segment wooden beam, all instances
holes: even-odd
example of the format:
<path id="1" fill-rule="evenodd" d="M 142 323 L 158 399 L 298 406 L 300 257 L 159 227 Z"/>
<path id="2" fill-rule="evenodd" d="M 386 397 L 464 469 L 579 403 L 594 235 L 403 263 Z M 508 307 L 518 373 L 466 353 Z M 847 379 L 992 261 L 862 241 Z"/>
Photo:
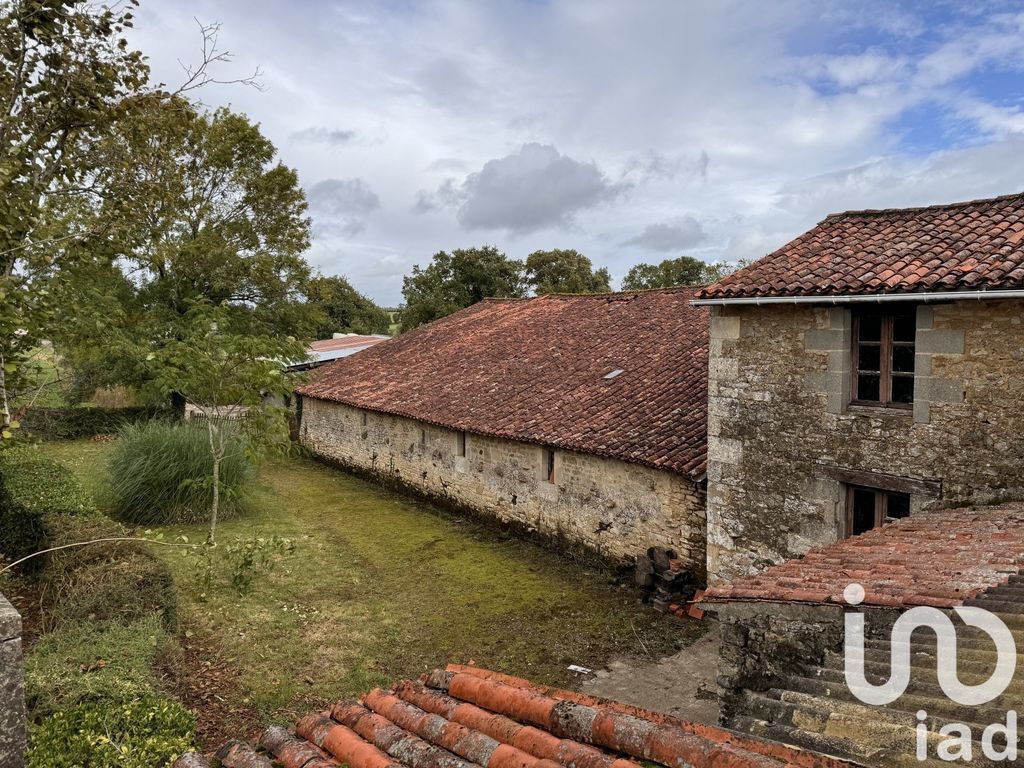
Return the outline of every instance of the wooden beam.
<path id="1" fill-rule="evenodd" d="M 917 494 L 937 498 L 942 496 L 942 480 L 901 477 L 888 474 L 855 470 L 820 464 L 816 464 L 816 469 L 819 476 L 835 480 L 848 485 L 855 485 L 908 494 Z"/>

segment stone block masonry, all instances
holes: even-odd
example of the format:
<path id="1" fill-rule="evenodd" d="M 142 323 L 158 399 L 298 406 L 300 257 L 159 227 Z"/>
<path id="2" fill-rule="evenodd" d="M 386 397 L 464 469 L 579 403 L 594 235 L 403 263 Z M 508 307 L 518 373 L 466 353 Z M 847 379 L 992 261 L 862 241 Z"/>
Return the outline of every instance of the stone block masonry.
<path id="1" fill-rule="evenodd" d="M 1024 339 L 1024 302 L 1009 300 L 951 302 L 918 306 L 916 320 L 915 397 L 913 411 L 851 406 L 851 313 L 844 307 L 793 305 L 735 306 L 717 307 L 712 315 L 709 371 L 708 518 L 708 579 L 715 584 L 758 571 L 834 541 L 842 535 L 846 498 L 843 476 L 874 477 L 878 482 L 860 484 L 887 489 L 895 477 L 921 490 L 911 491 L 911 513 L 933 507 L 953 507 L 1024 499 Z"/>
<path id="2" fill-rule="evenodd" d="M 701 486 L 688 476 L 589 454 L 554 450 L 554 483 L 547 479 L 548 454 L 544 446 L 460 432 L 409 419 L 310 397 L 303 397 L 300 440 L 320 456 L 397 483 L 446 504 L 469 509 L 503 523 L 515 524 L 547 537 L 583 547 L 614 563 L 626 564 L 653 545 L 675 549 L 680 559 L 702 580 L 705 573 L 705 531 L 704 494 Z"/>
<path id="3" fill-rule="evenodd" d="M 0 765 L 4 768 L 22 768 L 25 764 L 26 738 L 26 715 L 24 697 L 24 678 L 22 658 L 22 624 L 20 615 L 4 596 L 0 594 Z"/>

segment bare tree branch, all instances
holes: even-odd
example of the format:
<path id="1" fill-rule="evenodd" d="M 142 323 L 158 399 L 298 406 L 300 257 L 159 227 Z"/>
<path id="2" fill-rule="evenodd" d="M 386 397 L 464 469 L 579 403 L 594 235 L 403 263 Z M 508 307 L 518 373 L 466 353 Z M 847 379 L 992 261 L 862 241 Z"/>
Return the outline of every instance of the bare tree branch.
<path id="1" fill-rule="evenodd" d="M 251 75 L 240 78 L 221 80 L 212 75 L 209 71 L 213 65 L 231 63 L 232 55 L 230 51 L 220 49 L 218 42 L 219 33 L 222 25 L 218 22 L 204 25 L 194 16 L 202 37 L 202 46 L 200 63 L 194 65 L 188 64 L 179 59 L 178 62 L 186 76 L 186 80 L 172 95 L 180 95 L 213 84 L 239 84 L 252 87 L 260 91 L 264 91 L 264 86 L 259 80 L 263 73 L 258 66 Z"/>

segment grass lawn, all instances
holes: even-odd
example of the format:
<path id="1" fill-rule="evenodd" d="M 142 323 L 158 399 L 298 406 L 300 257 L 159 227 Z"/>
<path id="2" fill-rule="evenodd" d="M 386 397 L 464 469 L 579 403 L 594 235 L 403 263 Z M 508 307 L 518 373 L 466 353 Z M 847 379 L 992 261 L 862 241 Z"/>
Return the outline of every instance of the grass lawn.
<path id="1" fill-rule="evenodd" d="M 702 629 L 638 605 L 631 589 L 616 586 L 609 575 L 571 563 L 531 543 L 515 540 L 309 459 L 273 459 L 263 467 L 248 515 L 221 524 L 218 538 L 276 534 L 296 541 L 295 552 L 242 598 L 225 585 L 201 600 L 189 561 L 172 548 L 156 547 L 177 574 L 185 638 L 202 637 L 231 668 L 238 704 L 252 709 L 260 720 L 285 720 L 329 701 L 455 661 L 476 663 L 551 684 L 570 684 L 569 663 L 598 668 L 618 654 L 659 657 L 691 642 Z M 101 502 L 109 444 L 78 441 L 48 444 L 45 450 L 72 466 Z M 206 533 L 201 525 L 164 529 L 167 537 L 185 534 L 200 542 Z"/>

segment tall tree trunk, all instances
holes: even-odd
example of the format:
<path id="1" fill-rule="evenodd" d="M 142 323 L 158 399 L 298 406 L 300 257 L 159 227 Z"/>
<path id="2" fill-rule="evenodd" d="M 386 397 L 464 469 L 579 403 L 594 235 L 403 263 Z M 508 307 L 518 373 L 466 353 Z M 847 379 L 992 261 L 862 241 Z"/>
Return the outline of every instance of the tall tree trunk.
<path id="1" fill-rule="evenodd" d="M 12 421 L 8 398 L 6 383 L 5 358 L 0 353 L 0 422 L 2 422 L 2 428 L 6 430 Z"/>
<path id="2" fill-rule="evenodd" d="M 187 400 L 182 394 L 176 391 L 172 391 L 170 397 L 170 404 L 172 412 L 177 419 L 184 419 L 185 416 Z"/>
<path id="3" fill-rule="evenodd" d="M 219 509 L 219 471 L 223 450 L 223 439 L 215 439 L 215 431 L 220 438 L 219 427 L 215 427 L 213 417 L 207 416 L 209 442 L 213 461 L 212 474 L 212 497 L 210 527 L 207 543 L 211 544 L 215 543 L 215 535 Z"/>

